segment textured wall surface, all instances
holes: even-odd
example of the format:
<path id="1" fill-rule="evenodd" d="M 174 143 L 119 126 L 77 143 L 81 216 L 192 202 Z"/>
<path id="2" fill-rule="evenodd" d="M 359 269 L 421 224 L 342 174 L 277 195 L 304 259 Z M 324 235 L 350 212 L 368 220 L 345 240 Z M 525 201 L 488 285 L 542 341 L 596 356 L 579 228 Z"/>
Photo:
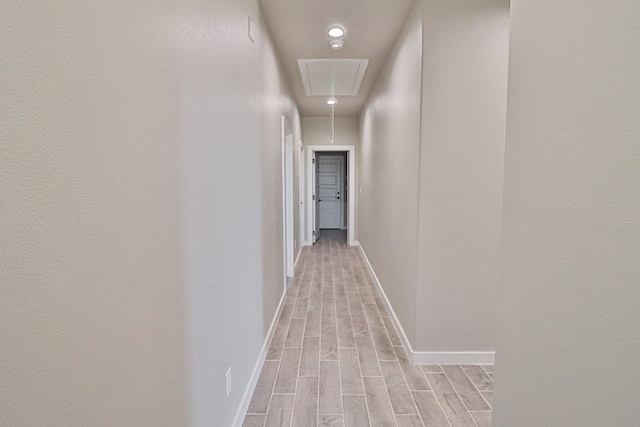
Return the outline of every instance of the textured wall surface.
<path id="1" fill-rule="evenodd" d="M 508 43 L 508 2 L 497 0 L 440 2 L 425 0 L 416 4 L 361 115 L 359 176 L 363 193 L 359 195 L 358 236 L 415 350 L 433 352 L 493 351 L 495 335 L 495 292 L 499 279 L 499 257 Z"/>
<path id="2" fill-rule="evenodd" d="M 302 117 L 302 127 L 303 143 L 305 146 L 310 145 L 330 145 L 331 135 L 331 125 L 329 117 Z M 335 117 L 335 131 L 334 144 L 339 145 L 353 145 L 357 147 L 359 143 L 358 126 L 358 117 Z"/>
<path id="3" fill-rule="evenodd" d="M 256 1 L 201 1 L 192 3 L 186 42 L 191 51 L 182 58 L 182 85 L 185 152 L 182 159 L 186 272 L 187 276 L 189 309 L 190 412 L 193 425 L 230 425 L 263 343 L 265 335 L 284 289 L 281 154 L 281 115 L 286 114 L 295 131 L 294 140 L 300 138 L 299 119 L 284 84 Z M 225 399 L 224 374 L 230 365 L 235 390 Z M 253 44 L 247 36 L 247 16 L 252 17 L 257 29 L 257 39 Z"/>
<path id="4" fill-rule="evenodd" d="M 2 51 L 0 125 L 0 252 L 1 256 L 0 345 L 0 424 L 15 426 L 56 425 L 185 425 L 187 421 L 187 368 L 184 358 L 184 289 L 180 254 L 179 159 L 178 79 L 166 14 L 173 11 L 134 1 L 117 8 L 101 3 L 71 5 L 55 2 L 3 3 L 0 7 L 0 43 Z"/>
<path id="5" fill-rule="evenodd" d="M 420 100 L 422 32 L 419 8 L 414 8 L 391 52 L 374 86 L 360 117 L 359 184 L 363 191 L 359 195 L 357 215 L 358 229 L 358 238 L 370 261 L 405 331 L 413 341 L 415 329 L 416 269 L 420 125 Z"/>
<path id="6" fill-rule="evenodd" d="M 508 105 L 502 264 L 503 283 L 499 298 L 494 427 L 582 426 L 640 426 L 640 309 L 640 55 L 640 2 L 629 0 L 607 3 L 597 1 L 563 2 L 532 0 L 513 0 L 509 93 Z"/>
<path id="7" fill-rule="evenodd" d="M 500 234 L 502 206 L 509 28 L 509 3 L 505 0 L 424 0 L 423 90 L 420 165 L 420 185 L 417 322 L 418 326 L 415 348 L 422 351 L 493 351 L 495 347 L 495 332 L 496 290 L 499 284 Z"/>
<path id="8" fill-rule="evenodd" d="M 300 138 L 299 120 L 254 0 L 174 1 L 146 0 L 119 4 L 52 2 L 4 3 L 0 6 L 0 93 L 0 291 L 0 408 L 0 424 L 15 426 L 54 425 L 132 426 L 229 425 L 237 409 L 283 289 L 282 244 L 281 153 L 280 118 L 287 114 L 296 140 Z M 232 365 L 233 390 L 228 400 L 224 394 L 224 373 Z M 258 38 L 253 44 L 247 35 L 247 16 L 256 22 Z"/>

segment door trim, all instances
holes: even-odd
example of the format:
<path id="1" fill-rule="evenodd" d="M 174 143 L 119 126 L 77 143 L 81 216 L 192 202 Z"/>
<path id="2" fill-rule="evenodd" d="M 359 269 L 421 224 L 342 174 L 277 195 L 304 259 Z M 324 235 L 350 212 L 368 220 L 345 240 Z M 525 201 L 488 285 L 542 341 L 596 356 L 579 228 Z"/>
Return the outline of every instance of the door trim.
<path id="1" fill-rule="evenodd" d="M 282 140 L 282 179 L 283 211 L 283 240 L 284 276 L 285 290 L 288 277 L 293 277 L 294 273 L 294 219 L 293 192 L 294 188 L 293 181 L 293 163 L 294 159 L 293 140 L 293 134 L 292 129 L 286 117 L 283 115 L 281 120 Z"/>
<path id="2" fill-rule="evenodd" d="M 305 194 L 306 190 L 305 183 L 305 176 L 304 172 L 305 168 L 305 148 L 301 139 L 299 139 L 298 162 L 298 172 L 297 176 L 298 180 L 299 200 L 298 212 L 299 214 L 299 237 L 300 247 L 297 254 L 296 265 L 301 252 L 301 247 L 307 245 L 305 225 L 306 205 Z"/>
<path id="3" fill-rule="evenodd" d="M 329 151 L 342 152 L 347 152 L 348 198 L 347 208 L 348 212 L 347 226 L 348 230 L 348 244 L 351 246 L 356 246 L 355 235 L 355 158 L 356 153 L 354 145 L 309 145 L 307 148 L 307 191 L 306 195 L 307 207 L 307 231 L 309 238 L 307 242 L 313 242 L 313 233 L 315 222 L 315 216 L 313 198 L 314 193 L 312 176 L 314 168 L 312 162 L 315 152 L 325 152 Z"/>

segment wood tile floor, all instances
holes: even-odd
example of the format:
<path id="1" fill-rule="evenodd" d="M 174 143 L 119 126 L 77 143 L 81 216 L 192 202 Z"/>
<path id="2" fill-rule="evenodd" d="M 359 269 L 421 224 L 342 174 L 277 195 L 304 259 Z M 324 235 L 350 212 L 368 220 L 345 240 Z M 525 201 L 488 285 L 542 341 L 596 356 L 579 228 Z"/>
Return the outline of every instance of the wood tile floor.
<path id="1" fill-rule="evenodd" d="M 476 365 L 462 366 L 445 366 L 435 365 L 413 366 L 409 361 L 377 290 L 372 277 L 358 250 L 347 245 L 345 232 L 323 230 L 321 238 L 314 246 L 304 248 L 289 287 L 281 315 L 244 422 L 242 427 L 272 427 L 277 426 L 298 427 L 317 426 L 364 427 L 409 426 L 485 427 L 491 425 L 491 406 L 493 383 L 493 367 Z"/>

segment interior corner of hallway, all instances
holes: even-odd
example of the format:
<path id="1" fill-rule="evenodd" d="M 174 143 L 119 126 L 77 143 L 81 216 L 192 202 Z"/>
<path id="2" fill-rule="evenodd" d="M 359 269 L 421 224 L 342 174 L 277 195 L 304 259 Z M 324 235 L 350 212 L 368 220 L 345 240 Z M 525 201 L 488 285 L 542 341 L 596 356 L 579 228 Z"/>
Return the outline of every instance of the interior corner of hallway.
<path id="1" fill-rule="evenodd" d="M 475 351 L 490 352 L 495 349 L 495 301 L 499 278 L 499 270 L 509 26 L 509 2 L 504 0 L 452 1 L 421 0 L 417 2 L 395 44 L 360 117 L 361 147 L 359 169 L 362 190 L 358 207 L 358 238 L 374 269 L 414 351 L 432 354 Z"/>
<path id="2" fill-rule="evenodd" d="M 10 426 L 62 425 L 129 426 L 231 425 L 282 294 L 282 254 L 270 248 L 282 245 L 281 115 L 285 115 L 298 142 L 301 123 L 255 0 L 146 1 L 123 2 L 3 2 L 0 6 L 0 94 L 0 207 L 1 298 L 0 303 L 0 424 Z M 224 374 L 232 366 L 233 388 L 228 400 L 224 394 Z M 255 43 L 247 35 L 247 16 L 257 25 Z"/>

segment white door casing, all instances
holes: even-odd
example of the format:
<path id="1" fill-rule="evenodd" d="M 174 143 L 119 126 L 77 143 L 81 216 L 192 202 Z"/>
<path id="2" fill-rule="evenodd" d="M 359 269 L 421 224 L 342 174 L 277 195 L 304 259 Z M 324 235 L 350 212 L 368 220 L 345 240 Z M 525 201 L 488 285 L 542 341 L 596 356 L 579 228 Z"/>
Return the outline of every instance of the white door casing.
<path id="1" fill-rule="evenodd" d="M 304 145 L 300 139 L 298 144 L 299 148 L 299 153 L 298 161 L 299 159 L 298 176 L 299 202 L 299 237 L 301 246 L 303 246 L 306 241 L 305 215 L 306 211 L 305 206 L 305 187 L 304 183 L 305 175 L 305 166 Z M 301 252 L 298 252 L 297 256 Z"/>
<path id="2" fill-rule="evenodd" d="M 314 191 L 312 199 L 313 199 L 314 210 L 312 243 L 315 243 L 320 237 L 320 209 L 319 186 L 319 166 L 318 157 L 314 151 L 313 158 L 313 173 Z"/>
<path id="3" fill-rule="evenodd" d="M 287 277 L 293 277 L 294 273 L 294 221 L 293 217 L 294 213 L 293 204 L 293 136 L 284 114 L 282 117 L 282 167 L 283 197 L 283 245 L 284 265 L 285 275 L 284 280 L 286 288 Z"/>

